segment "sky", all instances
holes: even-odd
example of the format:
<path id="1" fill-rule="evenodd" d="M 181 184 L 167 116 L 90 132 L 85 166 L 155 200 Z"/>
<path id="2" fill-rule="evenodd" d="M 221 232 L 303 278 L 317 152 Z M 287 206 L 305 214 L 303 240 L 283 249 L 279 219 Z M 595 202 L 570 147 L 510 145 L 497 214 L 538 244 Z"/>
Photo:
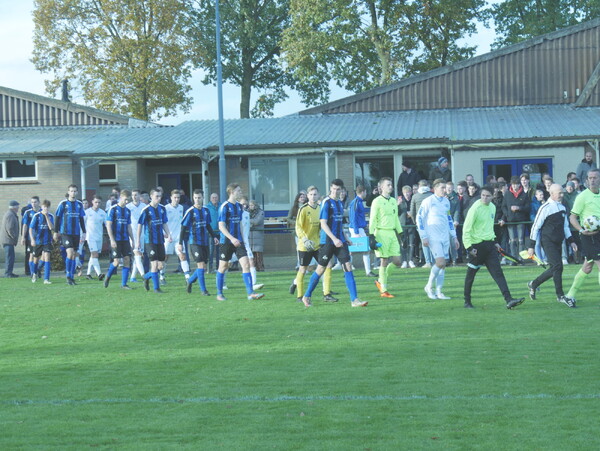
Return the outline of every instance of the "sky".
<path id="1" fill-rule="evenodd" d="M 0 0 L 0 42 L 4 43 L 0 56 L 0 86 L 6 87 L 45 96 L 44 75 L 37 71 L 30 60 L 33 48 L 33 22 L 31 13 L 34 8 L 34 0 Z M 194 101 L 190 112 L 186 114 L 180 113 L 176 116 L 162 119 L 158 122 L 165 125 L 175 125 L 188 120 L 218 119 L 217 102 L 217 87 L 203 85 L 201 81 L 203 77 L 202 71 L 195 71 L 190 81 Z M 223 106 L 225 119 L 239 118 L 240 88 L 229 84 L 223 84 Z M 468 39 L 469 44 L 478 46 L 477 55 L 489 52 L 494 36 L 493 30 L 479 26 L 477 34 Z M 275 107 L 274 114 L 278 117 L 295 113 L 306 108 L 302 103 L 298 94 L 290 90 L 288 99 Z M 353 94 L 337 87 L 333 87 L 330 102 Z M 72 101 L 83 104 L 83 100 L 75 97 Z M 253 98 L 250 105 L 254 104 Z"/>

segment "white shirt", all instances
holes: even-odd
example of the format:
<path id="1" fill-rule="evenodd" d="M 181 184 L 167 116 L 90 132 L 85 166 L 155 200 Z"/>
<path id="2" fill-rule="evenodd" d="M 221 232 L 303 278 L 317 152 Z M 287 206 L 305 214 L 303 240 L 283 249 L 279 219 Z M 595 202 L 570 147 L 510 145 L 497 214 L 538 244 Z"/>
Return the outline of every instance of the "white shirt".
<path id="1" fill-rule="evenodd" d="M 99 208 L 98 210 L 94 211 L 94 209 L 90 207 L 85 212 L 85 221 L 86 227 L 87 237 L 93 239 L 101 239 L 103 234 L 103 225 L 107 217 L 107 213 L 103 210 Z"/>
<path id="2" fill-rule="evenodd" d="M 242 213 L 241 226 L 241 231 L 243 240 L 246 246 L 249 246 L 250 221 L 250 217 L 249 212 L 248 212 L 244 210 Z"/>
<path id="3" fill-rule="evenodd" d="M 173 242 L 178 242 L 179 240 L 181 229 L 181 224 L 183 217 L 184 210 L 182 205 L 180 204 L 174 207 L 170 203 L 165 206 L 168 222 L 168 226 L 169 232 Z"/>
<path id="4" fill-rule="evenodd" d="M 456 238 L 456 232 L 454 228 L 453 220 L 450 214 L 450 205 L 449 200 L 445 197 L 439 197 L 434 194 L 423 201 L 417 214 L 417 227 L 421 239 L 428 239 L 432 238 L 447 241 L 449 236 Z"/>
<path id="5" fill-rule="evenodd" d="M 126 206 L 131 212 L 131 216 L 132 226 L 134 227 L 134 231 L 138 229 L 137 228 L 138 221 L 142 211 L 146 205 L 145 203 L 139 202 L 137 206 L 132 202 L 131 202 L 126 205 Z"/>

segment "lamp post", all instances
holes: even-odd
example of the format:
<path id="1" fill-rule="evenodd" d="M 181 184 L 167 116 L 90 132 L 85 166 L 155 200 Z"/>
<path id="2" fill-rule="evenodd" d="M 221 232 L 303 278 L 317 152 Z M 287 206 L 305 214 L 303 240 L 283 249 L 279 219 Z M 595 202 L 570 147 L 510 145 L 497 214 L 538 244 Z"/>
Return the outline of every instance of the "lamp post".
<path id="1" fill-rule="evenodd" d="M 224 129 L 223 106 L 222 81 L 221 48 L 221 32 L 220 23 L 219 0 L 216 0 L 216 7 L 215 11 L 216 15 L 216 40 L 217 62 L 217 79 L 218 101 L 219 142 L 219 190 L 221 202 L 223 202 L 226 198 L 226 166 L 224 144 Z"/>

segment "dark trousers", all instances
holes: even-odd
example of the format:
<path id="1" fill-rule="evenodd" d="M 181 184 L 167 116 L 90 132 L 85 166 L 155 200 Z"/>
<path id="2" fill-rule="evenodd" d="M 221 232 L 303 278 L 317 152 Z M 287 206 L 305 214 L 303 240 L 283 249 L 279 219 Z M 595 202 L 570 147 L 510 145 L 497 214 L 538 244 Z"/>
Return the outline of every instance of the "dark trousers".
<path id="1" fill-rule="evenodd" d="M 556 293 L 559 298 L 564 295 L 562 280 L 563 267 L 562 258 L 562 242 L 542 241 L 541 245 L 546 255 L 547 260 L 549 264 L 549 268 L 537 277 L 532 284 L 535 289 L 551 278 L 553 278 Z"/>
<path id="2" fill-rule="evenodd" d="M 26 240 L 25 245 L 25 258 L 24 265 L 25 275 L 31 275 L 30 272 L 29 262 L 31 255 L 29 251 L 30 247 L 31 249 L 31 244 L 29 240 Z"/>
<path id="3" fill-rule="evenodd" d="M 14 251 L 15 246 L 11 244 L 4 244 L 5 262 L 5 276 L 10 276 L 13 274 L 13 270 L 15 261 L 15 249 Z"/>
<path id="4" fill-rule="evenodd" d="M 485 241 L 472 246 L 478 251 L 475 256 L 468 252 L 468 260 L 467 271 L 465 280 L 464 295 L 465 302 L 471 302 L 471 291 L 475 276 L 481 266 L 485 265 L 493 279 L 496 283 L 506 301 L 512 298 L 504 275 L 499 262 L 497 250 L 493 241 Z"/>

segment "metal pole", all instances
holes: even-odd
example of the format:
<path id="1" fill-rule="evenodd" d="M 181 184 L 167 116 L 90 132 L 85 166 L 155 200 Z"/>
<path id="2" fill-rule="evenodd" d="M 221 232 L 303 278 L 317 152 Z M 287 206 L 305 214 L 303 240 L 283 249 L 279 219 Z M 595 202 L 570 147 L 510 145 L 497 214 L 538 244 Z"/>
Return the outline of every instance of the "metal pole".
<path id="1" fill-rule="evenodd" d="M 81 193 L 80 197 L 82 201 L 86 199 L 86 181 L 85 172 L 86 168 L 84 162 L 84 160 L 80 159 L 80 172 L 81 170 L 80 177 L 80 181 L 81 179 L 80 185 Z"/>
<path id="2" fill-rule="evenodd" d="M 216 7 L 215 11 L 216 15 L 216 39 L 217 61 L 217 79 L 218 101 L 219 140 L 219 183 L 220 201 L 223 202 L 227 199 L 226 194 L 226 166 L 224 144 L 224 130 L 223 107 L 222 78 L 221 49 L 221 42 L 220 38 L 221 32 L 220 23 L 219 0 L 216 0 Z"/>
<path id="3" fill-rule="evenodd" d="M 204 193 L 204 205 L 207 205 L 210 201 L 210 195 L 211 193 L 208 184 L 207 170 L 208 166 L 207 162 L 203 156 L 202 158 L 201 163 L 202 171 L 202 186 Z"/>

